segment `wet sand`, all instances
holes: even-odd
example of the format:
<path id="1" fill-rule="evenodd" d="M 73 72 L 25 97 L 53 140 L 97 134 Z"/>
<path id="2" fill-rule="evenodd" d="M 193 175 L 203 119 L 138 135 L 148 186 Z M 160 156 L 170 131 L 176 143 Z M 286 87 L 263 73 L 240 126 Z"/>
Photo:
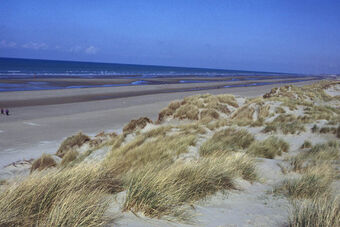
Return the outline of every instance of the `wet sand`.
<path id="1" fill-rule="evenodd" d="M 7 92 L 8 95 L 4 95 L 2 91 L 0 94 L 0 106 L 8 108 L 16 107 L 42 105 L 49 105 L 71 103 L 93 101 L 109 99 L 114 99 L 147 95 L 166 93 L 197 91 L 202 91 L 202 92 L 215 89 L 221 89 L 227 86 L 248 86 L 257 83 L 283 83 L 297 79 L 310 80 L 316 78 L 312 77 L 308 77 L 304 78 L 269 79 L 257 80 L 227 81 L 223 78 L 216 78 L 218 81 L 203 83 L 177 83 L 182 78 L 171 78 L 167 79 L 163 78 L 152 79 L 158 83 L 165 83 L 165 80 L 176 80 L 177 82 L 172 84 L 142 85 L 132 86 L 110 87 L 102 87 L 87 89 L 65 89 L 43 90 L 34 92 L 30 91 L 12 92 Z M 99 85 L 120 84 L 127 83 L 126 79 L 75 79 L 45 79 L 34 82 L 42 82 L 44 81 L 52 84 L 59 83 L 65 83 L 61 86 L 67 86 L 71 84 L 74 86 L 83 86 L 90 85 L 95 86 Z M 27 80 L 13 80 L 17 83 L 27 83 Z M 205 80 L 210 80 L 213 78 L 202 78 Z M 5 83 L 7 81 L 0 80 L 0 82 Z"/>
<path id="2" fill-rule="evenodd" d="M 79 131 L 92 135 L 98 133 L 103 130 L 115 131 L 119 132 L 123 126 L 132 119 L 144 116 L 148 117 L 153 120 L 157 119 L 158 113 L 161 109 L 167 106 L 170 101 L 194 94 L 205 93 L 217 94 L 228 93 L 250 97 L 258 96 L 270 91 L 271 88 L 280 86 L 280 83 L 276 84 L 252 87 L 245 87 L 223 88 L 223 83 L 203 83 L 198 84 L 181 84 L 115 87 L 35 91 L 9 92 L 0 92 L 0 101 L 1 105 L 14 105 L 10 110 L 10 116 L 0 116 L 0 167 L 15 161 L 23 159 L 27 159 L 39 157 L 43 153 L 54 153 L 63 139 Z M 316 81 L 306 81 L 294 84 L 298 85 L 310 84 Z M 206 88 L 206 90 L 194 90 L 202 87 Z"/>

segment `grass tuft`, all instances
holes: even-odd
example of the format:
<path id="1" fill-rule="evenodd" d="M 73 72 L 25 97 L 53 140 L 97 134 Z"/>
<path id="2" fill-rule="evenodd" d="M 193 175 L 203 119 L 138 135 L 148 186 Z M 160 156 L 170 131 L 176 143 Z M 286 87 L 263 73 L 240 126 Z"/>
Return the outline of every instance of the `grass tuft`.
<path id="1" fill-rule="evenodd" d="M 227 128 L 227 129 L 217 132 L 200 147 L 200 155 L 203 156 L 215 153 L 215 152 L 224 151 L 235 151 L 248 148 L 250 145 L 254 140 L 254 138 L 252 134 L 251 134 L 246 130 L 240 130 L 233 128 Z"/>
<path id="2" fill-rule="evenodd" d="M 157 162 L 161 162 L 165 167 L 172 164 L 177 157 L 181 154 L 188 152 L 188 147 L 195 145 L 196 141 L 196 135 L 190 134 L 184 132 L 179 131 L 178 133 L 171 135 L 164 136 L 160 134 L 150 137 L 147 135 L 141 135 L 137 137 L 132 141 L 119 148 L 114 148 L 107 156 L 104 163 L 109 166 L 113 165 L 117 165 L 121 166 L 121 172 L 125 173 L 129 171 L 133 171 L 151 163 Z M 163 126 L 158 130 L 164 130 Z"/>
<path id="3" fill-rule="evenodd" d="M 131 210 L 135 212 L 143 212 L 146 216 L 155 217 L 169 216 L 179 221 L 187 221 L 188 214 L 185 205 L 214 194 L 219 191 L 226 192 L 226 190 L 235 189 L 235 186 L 233 182 L 234 178 L 238 176 L 253 180 L 256 180 L 255 168 L 253 160 L 244 154 L 237 153 L 235 154 L 222 154 L 205 157 L 195 162 L 185 163 L 171 166 L 165 169 L 161 167 L 153 165 L 145 166 L 144 170 L 140 171 L 131 178 L 128 188 L 125 202 L 123 206 L 123 210 Z"/>
<path id="4" fill-rule="evenodd" d="M 278 128 L 277 125 L 273 124 L 267 124 L 263 130 L 260 132 L 267 133 L 276 133 Z"/>
<path id="5" fill-rule="evenodd" d="M 322 197 L 318 199 L 306 200 L 301 203 L 295 203 L 292 213 L 289 219 L 289 227 L 312 227 L 316 226 L 325 227 L 329 227 L 340 226 L 340 196 L 333 198 L 329 196 L 327 197 Z"/>
<path id="6" fill-rule="evenodd" d="M 189 104 L 185 105 L 183 105 L 179 107 L 176 111 L 174 115 L 174 117 L 179 119 L 181 120 L 185 119 L 194 120 L 198 120 L 199 118 L 199 111 L 197 107 L 193 105 Z"/>
<path id="7" fill-rule="evenodd" d="M 214 119 L 218 119 L 219 117 L 219 113 L 213 109 L 204 109 L 206 110 L 202 110 L 200 114 L 200 119 L 210 119 L 208 120 L 206 121 L 209 122 Z"/>
<path id="8" fill-rule="evenodd" d="M 283 108 L 279 106 L 279 108 L 278 106 L 275 110 L 275 113 L 282 114 L 287 112 L 283 109 Z"/>
<path id="9" fill-rule="evenodd" d="M 125 134 L 130 133 L 137 129 L 137 128 L 142 129 L 149 123 L 153 123 L 152 122 L 149 118 L 146 117 L 142 117 L 136 120 L 131 120 L 125 127 L 124 125 L 123 132 Z"/>
<path id="10" fill-rule="evenodd" d="M 107 207 L 107 199 L 104 199 L 104 192 L 114 193 L 121 190 L 121 182 L 116 178 L 115 169 L 105 169 L 92 165 L 79 165 L 72 168 L 66 168 L 59 170 L 50 170 L 33 173 L 23 181 L 13 185 L 0 194 L 0 226 L 56 226 L 59 223 L 66 223 L 73 225 L 72 223 L 78 223 L 77 226 L 85 226 L 90 225 L 94 226 L 101 225 L 106 222 L 104 218 L 104 212 Z M 54 225 L 48 225 L 53 221 Z"/>
<path id="11" fill-rule="evenodd" d="M 306 131 L 305 130 L 305 128 L 301 120 L 300 120 L 293 115 L 289 114 L 280 114 L 279 116 L 275 118 L 272 122 L 268 123 L 266 127 L 264 128 L 262 132 L 266 133 L 273 132 L 277 132 L 277 130 L 281 130 L 283 134 L 294 134 L 302 132 Z"/>
<path id="12" fill-rule="evenodd" d="M 263 141 L 257 142 L 257 141 L 250 146 L 247 151 L 250 154 L 260 157 L 272 159 L 277 155 L 281 155 L 283 151 L 284 152 L 288 152 L 289 148 L 289 144 L 284 141 L 283 140 L 273 136 L 270 137 Z"/>
<path id="13" fill-rule="evenodd" d="M 69 163 L 73 161 L 77 158 L 79 154 L 78 152 L 74 150 L 70 150 L 70 151 L 66 153 L 66 156 L 65 154 L 61 162 L 61 165 L 64 166 L 68 165 Z"/>
<path id="14" fill-rule="evenodd" d="M 312 143 L 310 141 L 306 140 L 305 140 L 303 144 L 301 145 L 301 149 L 310 148 L 312 147 Z"/>
<path id="15" fill-rule="evenodd" d="M 44 169 L 55 167 L 58 165 L 51 155 L 47 154 L 43 154 L 41 157 L 33 161 L 30 171 L 31 173 L 36 170 L 40 171 Z"/>
<path id="16" fill-rule="evenodd" d="M 90 141 L 90 137 L 89 137 L 81 132 L 78 133 L 78 134 L 71 136 L 65 139 L 60 146 L 56 154 L 58 156 L 61 158 L 71 149 L 76 146 L 80 146 L 85 143 L 85 142 Z"/>
<path id="17" fill-rule="evenodd" d="M 340 156 L 339 143 L 335 141 L 329 141 L 329 142 L 321 144 L 317 144 L 308 150 L 302 152 L 297 155 L 290 158 L 290 163 L 292 167 L 293 171 L 297 171 L 299 172 L 303 171 L 309 167 L 326 163 L 333 162 L 339 160 Z"/>
<path id="18" fill-rule="evenodd" d="M 324 127 L 320 128 L 320 129 L 319 133 L 324 134 L 330 133 L 332 134 L 336 134 L 337 132 L 337 128 L 331 127 Z"/>
<path id="19" fill-rule="evenodd" d="M 110 202 L 102 191 L 99 190 L 89 191 L 85 189 L 81 189 L 77 191 L 71 191 L 60 196 L 57 201 L 53 204 L 49 213 L 43 220 L 39 221 L 39 226 L 45 226 L 47 227 L 58 226 L 105 226 L 109 223 L 112 223 L 113 220 L 105 214 Z"/>
<path id="20" fill-rule="evenodd" d="M 234 96 L 233 95 L 223 94 L 221 95 L 216 95 L 217 98 L 220 103 L 227 104 L 232 106 L 236 108 L 240 107 L 239 106 Z"/>
<path id="21" fill-rule="evenodd" d="M 253 121 L 253 115 L 255 111 L 255 109 L 254 108 L 249 106 L 249 104 L 247 104 L 240 107 L 235 111 L 231 117 L 234 121 L 239 122 L 245 122 L 245 124 Z"/>
<path id="22" fill-rule="evenodd" d="M 312 128 L 311 129 L 312 134 L 313 133 L 317 133 L 319 131 L 319 127 L 318 126 L 314 124 Z"/>
<path id="23" fill-rule="evenodd" d="M 329 142 L 321 144 L 317 144 L 314 146 L 308 151 L 306 153 L 307 156 L 316 160 L 338 160 L 340 157 L 340 152 L 339 148 L 340 146 L 338 142 L 336 141 L 329 141 Z"/>
<path id="24" fill-rule="evenodd" d="M 261 105 L 259 108 L 258 118 L 260 118 L 264 119 L 268 117 L 270 113 L 270 105 L 266 104 L 268 105 Z"/>
<path id="25" fill-rule="evenodd" d="M 274 192 L 279 194 L 283 194 L 292 199 L 312 199 L 329 193 L 331 189 L 330 186 L 335 176 L 334 169 L 328 165 L 324 164 L 326 165 L 321 165 L 308 168 L 305 172 L 300 178 L 296 178 L 288 179 L 284 180 L 275 187 Z"/>

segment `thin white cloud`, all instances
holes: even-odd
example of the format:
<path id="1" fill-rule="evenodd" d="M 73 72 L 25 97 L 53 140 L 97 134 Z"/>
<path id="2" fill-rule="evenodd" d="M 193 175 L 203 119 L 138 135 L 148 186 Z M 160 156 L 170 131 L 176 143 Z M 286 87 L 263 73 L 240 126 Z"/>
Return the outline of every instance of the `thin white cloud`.
<path id="1" fill-rule="evenodd" d="M 44 42 L 28 42 L 23 44 L 21 43 L 18 44 L 12 41 L 2 40 L 0 42 L 0 48 L 21 48 L 35 50 L 53 50 L 60 51 L 65 52 L 63 51 L 74 53 L 80 53 L 90 55 L 94 55 L 98 52 L 98 48 L 92 45 L 88 46 L 89 47 L 84 47 L 80 45 L 76 45 L 71 47 L 67 47 L 60 45 L 55 45 L 51 46 L 47 44 Z"/>
<path id="2" fill-rule="evenodd" d="M 45 43 L 31 42 L 25 44 L 23 44 L 22 47 L 27 49 L 42 50 L 49 48 L 47 47 L 49 46 Z"/>
<path id="3" fill-rule="evenodd" d="M 15 42 L 11 41 L 1 40 L 0 43 L 0 48 L 15 48 L 17 44 Z"/>
<path id="4" fill-rule="evenodd" d="M 71 52 L 76 53 L 81 51 L 84 49 L 79 45 L 77 45 L 72 47 L 68 50 Z"/>
<path id="5" fill-rule="evenodd" d="M 86 54 L 93 55 L 97 53 L 98 50 L 99 49 L 93 46 L 90 46 L 86 48 L 85 51 Z"/>

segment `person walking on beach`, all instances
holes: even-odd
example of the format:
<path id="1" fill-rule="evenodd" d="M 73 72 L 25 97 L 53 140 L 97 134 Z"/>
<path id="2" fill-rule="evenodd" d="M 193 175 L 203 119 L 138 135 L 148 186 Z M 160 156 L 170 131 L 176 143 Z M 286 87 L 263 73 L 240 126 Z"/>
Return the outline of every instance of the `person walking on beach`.
<path id="1" fill-rule="evenodd" d="M 1 114 L 4 114 L 4 110 L 5 109 L 1 108 Z"/>
<path id="2" fill-rule="evenodd" d="M 9 110 L 7 109 L 6 108 L 5 112 L 8 117 L 9 115 Z"/>

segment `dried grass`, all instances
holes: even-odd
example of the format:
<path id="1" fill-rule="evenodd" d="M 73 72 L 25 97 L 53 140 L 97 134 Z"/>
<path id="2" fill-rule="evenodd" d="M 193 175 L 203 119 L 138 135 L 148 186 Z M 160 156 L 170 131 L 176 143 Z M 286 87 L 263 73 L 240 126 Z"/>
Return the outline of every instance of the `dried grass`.
<path id="1" fill-rule="evenodd" d="M 81 132 L 78 133 L 78 134 L 71 136 L 65 139 L 60 146 L 56 154 L 58 156 L 61 158 L 70 150 L 75 147 L 78 146 L 78 147 L 84 144 L 85 142 L 90 141 L 90 138 L 86 135 Z"/>
<path id="2" fill-rule="evenodd" d="M 137 129 L 143 129 L 148 123 L 152 123 L 152 122 L 149 118 L 145 117 L 142 117 L 136 120 L 131 120 L 125 127 L 124 125 L 123 132 L 124 134 L 131 133 L 135 131 Z"/>
<path id="3" fill-rule="evenodd" d="M 235 187 L 233 182 L 234 178 L 240 176 L 250 180 L 256 180 L 255 167 L 252 159 L 243 154 L 227 154 L 205 157 L 198 161 L 175 165 L 165 168 L 153 165 L 146 166 L 144 170 L 140 171 L 131 178 L 129 185 L 125 202 L 123 208 L 125 210 L 131 210 L 135 212 L 142 212 L 146 215 L 152 217 L 158 217 L 166 216 L 171 219 L 184 222 L 188 221 L 188 210 L 186 205 L 197 200 L 203 199 L 210 195 L 212 195 L 219 191 L 226 192 L 226 190 L 234 189 Z"/>
<path id="4" fill-rule="evenodd" d="M 248 131 L 244 130 L 238 130 L 234 128 L 227 128 L 227 129 L 217 132 L 201 146 L 199 151 L 201 156 L 212 154 L 216 152 L 223 151 L 235 151 L 244 149 L 248 148 L 253 141 L 254 141 L 254 137 Z"/>
<path id="5" fill-rule="evenodd" d="M 268 105 L 261 105 L 259 108 L 258 118 L 264 119 L 268 117 L 270 113 L 270 105 L 266 104 Z"/>
<path id="6" fill-rule="evenodd" d="M 260 157 L 272 159 L 276 157 L 274 156 L 281 155 L 283 151 L 284 152 L 288 152 L 289 148 L 289 144 L 287 143 L 283 140 L 273 136 L 272 136 L 264 140 L 259 142 L 257 141 L 251 144 L 247 151 L 250 154 Z"/>
<path id="7" fill-rule="evenodd" d="M 312 143 L 310 141 L 306 140 L 305 140 L 303 144 L 301 145 L 301 149 L 311 148 L 312 147 Z"/>
<path id="8" fill-rule="evenodd" d="M 236 121 L 243 121 L 248 122 L 253 120 L 253 115 L 255 111 L 255 109 L 251 107 L 248 106 L 250 105 L 244 105 L 239 108 L 232 114 L 231 119 L 235 120 Z"/>
<path id="9" fill-rule="evenodd" d="M 194 120 L 198 120 L 199 118 L 199 111 L 197 107 L 191 104 L 187 104 L 179 107 L 176 111 L 174 115 L 174 117 L 179 119 L 181 120 L 185 119 Z"/>
<path id="10" fill-rule="evenodd" d="M 320 128 L 320 129 L 319 133 L 324 134 L 336 134 L 337 132 L 337 128 L 331 127 L 324 127 Z"/>
<path id="11" fill-rule="evenodd" d="M 213 109 L 204 109 L 206 110 L 202 110 L 200 114 L 200 119 L 207 119 L 205 118 L 209 119 L 208 122 L 214 119 L 218 119 L 219 117 L 219 113 Z"/>
<path id="12" fill-rule="evenodd" d="M 33 161 L 30 171 L 31 173 L 36 170 L 40 171 L 44 169 L 55 167 L 58 165 L 51 155 L 47 154 L 43 154 L 41 157 Z"/>
<path id="13" fill-rule="evenodd" d="M 311 200 L 306 200 L 302 202 L 294 204 L 293 210 L 289 218 L 289 226 L 292 227 L 316 227 L 314 226 L 323 227 L 331 227 L 340 226 L 340 196 L 335 197 L 329 196 L 323 196 L 323 197 Z"/>
<path id="14" fill-rule="evenodd" d="M 274 192 L 276 193 L 283 194 L 292 199 L 314 199 L 325 194 L 329 194 L 331 189 L 330 185 L 334 179 L 335 175 L 334 169 L 328 165 L 320 165 L 308 168 L 300 178 L 296 178 L 288 179 L 284 180 L 275 187 Z"/>
<path id="15" fill-rule="evenodd" d="M 104 163 L 106 165 L 111 166 L 120 165 L 120 170 L 123 174 L 123 172 L 132 171 L 150 163 L 157 162 L 162 162 L 165 167 L 173 163 L 174 161 L 180 154 L 188 152 L 188 147 L 196 144 L 196 135 L 188 134 L 184 136 L 180 131 L 178 134 L 169 135 L 165 136 L 159 135 L 150 138 L 145 135 L 141 135 L 132 141 L 119 148 L 114 148 L 107 156 Z"/>
<path id="16" fill-rule="evenodd" d="M 317 144 L 308 150 L 302 152 L 297 155 L 290 158 L 289 161 L 293 171 L 297 171 L 300 172 L 305 170 L 309 168 L 308 167 L 327 163 L 328 165 L 332 164 L 328 162 L 333 162 L 339 160 L 340 156 L 339 143 L 335 141 L 329 141 L 329 142 L 321 144 Z"/>
<path id="17" fill-rule="evenodd" d="M 276 108 L 275 113 L 282 114 L 287 112 L 283 109 L 283 108 L 279 106 L 279 107 Z"/>
<path id="18" fill-rule="evenodd" d="M 116 177 L 113 169 L 106 170 L 92 165 L 78 165 L 77 167 L 58 170 L 52 170 L 37 172 L 34 173 L 24 180 L 13 185 L 0 194 L 0 226 L 61 226 L 77 224 L 76 226 L 100 226 L 107 223 L 107 218 L 104 213 L 108 205 L 108 200 L 104 198 L 104 193 L 108 192 L 113 193 L 121 190 L 121 183 Z"/>
<path id="19" fill-rule="evenodd" d="M 234 96 L 232 95 L 226 94 L 222 94 L 220 95 L 216 95 L 217 98 L 220 103 L 227 104 L 236 108 L 240 107 L 239 106 Z"/>
<path id="20" fill-rule="evenodd" d="M 305 130 L 304 124 L 295 116 L 290 114 L 281 114 L 275 118 L 272 122 L 267 123 L 266 127 L 264 128 L 262 132 L 266 133 L 271 132 L 277 132 L 277 130 L 281 130 L 283 134 L 294 134 L 302 132 L 306 131 Z"/>
<path id="21" fill-rule="evenodd" d="M 66 156 L 65 154 L 60 164 L 63 166 L 65 166 L 72 162 L 72 161 L 76 160 L 79 154 L 76 150 L 70 150 L 70 151 L 66 153 Z"/>

